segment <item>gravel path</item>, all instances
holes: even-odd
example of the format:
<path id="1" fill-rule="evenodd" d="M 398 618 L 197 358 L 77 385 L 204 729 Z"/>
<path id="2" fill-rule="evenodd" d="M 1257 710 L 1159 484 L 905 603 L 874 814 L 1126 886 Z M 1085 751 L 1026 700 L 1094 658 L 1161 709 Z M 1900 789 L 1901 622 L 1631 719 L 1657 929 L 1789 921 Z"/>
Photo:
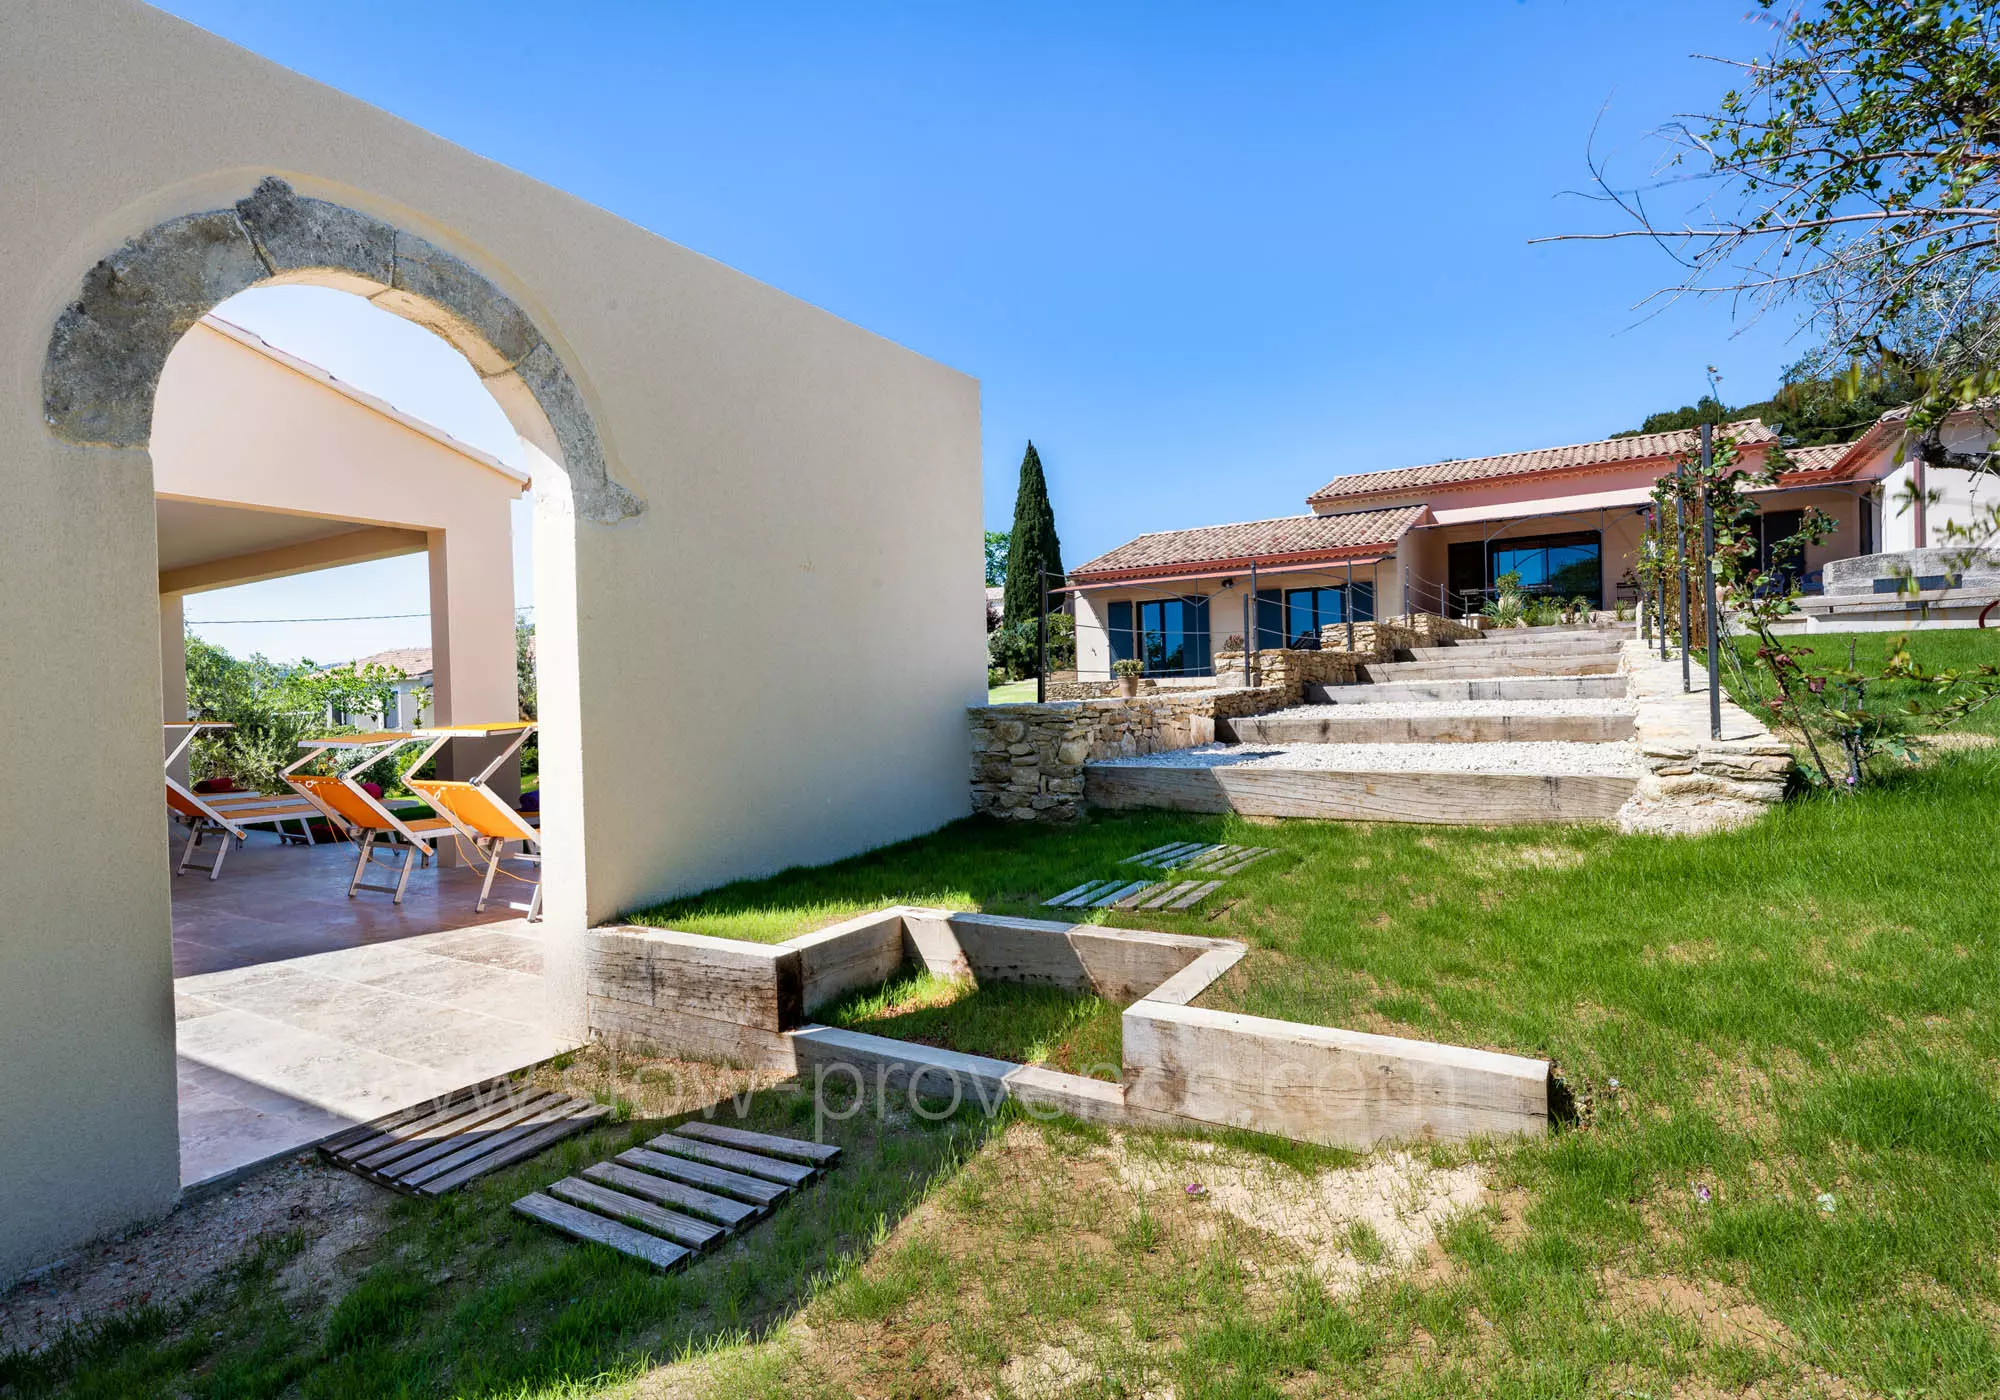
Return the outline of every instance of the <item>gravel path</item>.
<path id="1" fill-rule="evenodd" d="M 1590 743 L 1560 742 L 1492 742 L 1439 744 L 1274 744 L 1210 745 L 1115 761 L 1120 763 L 1178 767 L 1234 766 L 1356 772 L 1496 772 L 1547 775 L 1637 775 L 1640 771 L 1635 745 L 1630 742 Z"/>
<path id="2" fill-rule="evenodd" d="M 1253 717 L 1257 719 L 1315 719 L 1334 717 L 1377 718 L 1427 717 L 1444 715 L 1472 717 L 1524 715 L 1572 716 L 1637 713 L 1636 703 L 1626 697 L 1609 698 L 1578 698 L 1380 702 L 1304 705 Z"/>

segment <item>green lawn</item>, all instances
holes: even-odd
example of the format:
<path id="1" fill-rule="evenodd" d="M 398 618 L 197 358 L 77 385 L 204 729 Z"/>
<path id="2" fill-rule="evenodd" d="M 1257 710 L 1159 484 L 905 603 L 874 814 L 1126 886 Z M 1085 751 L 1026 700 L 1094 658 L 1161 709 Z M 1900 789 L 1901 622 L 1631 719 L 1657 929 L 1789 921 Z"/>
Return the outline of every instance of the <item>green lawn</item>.
<path id="1" fill-rule="evenodd" d="M 1935 630 L 1906 633 L 1805 634 L 1782 638 L 1790 654 L 1798 658 L 1809 675 L 1827 675 L 1846 671 L 1850 663 L 1866 675 L 1878 675 L 1900 641 L 1924 671 L 1933 675 L 1952 670 L 1970 677 L 1980 666 L 2000 666 L 2000 628 Z M 1953 692 L 1935 685 L 1909 680 L 1873 681 L 1867 687 L 1872 707 L 1896 720 L 1898 727 L 1913 733 L 1925 733 L 1925 728 L 1917 719 L 1898 715 L 1911 701 L 1929 707 Z M 1733 698 L 1752 706 L 1776 693 L 1766 677 L 1754 670 L 1755 638 L 1735 639 L 1744 670 L 1740 673 L 1724 668 Z M 2000 701 L 1970 715 L 1962 727 L 1970 731 L 2000 735 Z"/>
<path id="2" fill-rule="evenodd" d="M 996 704 L 1029 703 L 1035 701 L 1037 682 L 1032 678 L 1027 680 L 1005 683 L 989 687 L 987 704 Z"/>
<path id="3" fill-rule="evenodd" d="M 972 821 L 846 862 L 735 885 L 640 916 L 686 929 L 770 940 L 894 901 L 1040 915 L 1039 900 L 1171 839 L 1231 840 L 1278 847 L 1194 914 L 1092 914 L 1109 923 L 1241 938 L 1252 952 L 1202 1000 L 1205 1005 L 1553 1058 L 1579 1112 L 1544 1140 L 1356 1156 L 1239 1139 L 1218 1148 L 1150 1135 L 871 1109 L 823 1125 L 851 1154 L 808 1199 L 687 1272 L 663 1278 L 509 1218 L 504 1203 L 730 1089 L 686 1065 L 578 1062 L 632 1118 L 445 1202 L 406 1201 L 345 1295 L 304 1301 L 279 1286 L 287 1244 L 271 1245 L 188 1313 L 150 1316 L 40 1362 L 0 1359 L 0 1395 L 993 1395 L 1530 1397 L 1890 1394 L 1989 1398 L 2000 1384 L 2000 747 L 1953 751 L 1845 797 L 1804 796 L 1740 831 L 1698 838 L 1625 837 L 1601 828 L 1468 829 L 1259 822 L 1163 813 L 1103 814 L 1069 831 Z M 1070 1043 L 1116 1051 L 1081 1004 L 1024 1005 L 909 978 L 841 1008 L 850 1025 L 1054 1058 Z M 1372 1173 L 1418 1182 L 1483 1180 L 1484 1200 L 1399 1254 L 1396 1213 L 1313 1233 L 1292 1213 Z M 811 1099 L 778 1087 L 747 1099 L 754 1124 L 810 1133 Z M 1250 1178 L 1277 1182 L 1264 1214 L 1233 1208 L 1231 1193 Z M 1431 1198 L 1398 1188 L 1398 1211 Z"/>
<path id="4" fill-rule="evenodd" d="M 878 988 L 861 990 L 815 1012 L 814 1019 L 830 1025 L 1022 1063 L 1043 1064 L 1065 1071 L 1117 1081 L 1122 1060 L 1120 1008 L 1098 997 L 1051 988 L 999 983 L 982 987 L 968 980 L 943 978 L 914 968 Z"/>

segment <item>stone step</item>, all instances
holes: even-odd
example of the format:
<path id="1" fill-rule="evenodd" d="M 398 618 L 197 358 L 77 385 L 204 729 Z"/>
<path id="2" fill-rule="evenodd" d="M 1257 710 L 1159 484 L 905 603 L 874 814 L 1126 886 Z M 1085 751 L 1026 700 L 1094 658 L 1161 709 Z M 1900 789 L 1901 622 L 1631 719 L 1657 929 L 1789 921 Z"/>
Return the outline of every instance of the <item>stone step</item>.
<path id="1" fill-rule="evenodd" d="M 1598 626 L 1558 625 L 1519 628 L 1489 628 L 1482 632 L 1482 640 L 1547 639 L 1606 637 L 1622 640 L 1633 634 L 1636 623 Z"/>
<path id="2" fill-rule="evenodd" d="M 1330 706 L 1317 715 L 1295 712 L 1218 721 L 1218 737 L 1236 743 L 1375 743 L 1612 742 L 1633 738 L 1635 717 L 1629 713 L 1581 714 L 1455 714 L 1446 702 L 1434 714 L 1387 716 L 1344 714 L 1340 706 Z"/>
<path id="3" fill-rule="evenodd" d="M 1189 767 L 1110 761 L 1085 766 L 1086 801 L 1106 809 L 1163 809 L 1276 817 L 1445 824 L 1519 824 L 1610 820 L 1631 796 L 1638 780 L 1630 775 L 1557 775 L 1511 772 L 1364 772 L 1248 766 Z"/>
<path id="4" fill-rule="evenodd" d="M 1552 660 L 1574 658 L 1598 659 L 1603 658 L 1618 659 L 1623 649 L 1595 644 L 1532 644 L 1512 645 L 1483 642 L 1465 642 L 1452 646 L 1396 656 L 1394 660 L 1456 660 L 1480 657 L 1488 657 L 1513 660 L 1539 658 Z"/>
<path id="5" fill-rule="evenodd" d="M 1580 676 L 1533 676 L 1506 678 L 1461 678 L 1331 686 L 1313 685 L 1305 686 L 1305 700 L 1317 704 L 1448 702 L 1456 700 L 1510 700 L 1625 697 L 1627 690 L 1626 677 L 1619 674 Z"/>
<path id="6" fill-rule="evenodd" d="M 1627 639 L 1611 632 L 1509 632 L 1489 632 L 1484 636 L 1471 636 L 1459 642 L 1448 642 L 1448 646 L 1477 646 L 1481 648 L 1499 648 L 1503 646 L 1519 646 L 1533 652 L 1569 652 L 1574 649 L 1589 652 L 1616 652 Z"/>
<path id="7" fill-rule="evenodd" d="M 1619 659 L 1616 655 L 1563 657 L 1517 657 L 1501 654 L 1476 655 L 1468 654 L 1459 659 L 1429 659 L 1407 662 L 1371 663 L 1363 668 L 1367 681 L 1374 682 L 1435 679 L 1576 676 L 1607 675 L 1618 671 Z"/>

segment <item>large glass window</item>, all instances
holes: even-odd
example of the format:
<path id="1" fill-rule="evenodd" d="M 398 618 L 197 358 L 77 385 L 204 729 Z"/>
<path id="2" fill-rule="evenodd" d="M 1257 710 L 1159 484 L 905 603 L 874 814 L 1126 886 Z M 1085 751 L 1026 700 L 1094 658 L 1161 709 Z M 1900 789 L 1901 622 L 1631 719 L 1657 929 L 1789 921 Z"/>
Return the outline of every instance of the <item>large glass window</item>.
<path id="1" fill-rule="evenodd" d="M 1309 646 L 1323 628 L 1350 621 L 1367 621 L 1373 618 L 1373 584 L 1357 582 L 1350 586 L 1312 587 L 1281 590 L 1258 590 L 1258 646 L 1264 648 Z"/>
<path id="2" fill-rule="evenodd" d="M 1147 674 L 1172 675 L 1206 675 L 1212 673 L 1207 597 L 1111 602 L 1106 609 L 1112 660 L 1141 659 Z"/>
<path id="3" fill-rule="evenodd" d="M 1207 598 L 1200 597 L 1143 601 L 1138 606 L 1141 653 L 1147 672 L 1168 675 L 1203 675 L 1211 672 Z"/>
<path id="4" fill-rule="evenodd" d="M 1524 590 L 1565 599 L 1580 596 L 1596 601 L 1602 598 L 1601 544 L 1597 532 L 1529 538 L 1493 540 L 1490 546 L 1489 586 L 1493 586 L 1501 575 L 1518 572 Z"/>

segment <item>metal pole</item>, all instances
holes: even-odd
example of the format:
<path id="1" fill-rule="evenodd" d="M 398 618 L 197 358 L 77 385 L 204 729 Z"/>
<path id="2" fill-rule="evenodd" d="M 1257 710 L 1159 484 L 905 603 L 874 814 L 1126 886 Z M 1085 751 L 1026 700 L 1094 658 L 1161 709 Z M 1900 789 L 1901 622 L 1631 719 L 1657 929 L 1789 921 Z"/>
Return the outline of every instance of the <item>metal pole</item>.
<path id="1" fill-rule="evenodd" d="M 1655 605 L 1658 637 L 1661 659 L 1666 660 L 1668 656 L 1668 590 L 1665 570 L 1664 549 L 1664 518 L 1656 506 L 1654 512 L 1654 526 L 1657 567 L 1655 571 Z"/>
<path id="2" fill-rule="evenodd" d="M 1703 529 L 1705 604 L 1709 705 L 1712 738 L 1721 739 L 1721 724 L 1719 666 L 1719 613 L 1714 558 L 1715 536 L 1713 505 L 1708 485 L 1712 456 L 1712 425 L 1705 423 L 1701 425 L 1701 456 L 1703 471 Z"/>
<path id="3" fill-rule="evenodd" d="M 1691 692 L 1690 629 L 1691 582 L 1689 577 L 1686 544 L 1685 504 L 1681 491 L 1677 489 L 1675 499 L 1677 557 L 1680 580 L 1680 623 L 1679 642 L 1682 666 L 1684 694 Z M 1684 484 L 1684 468 L 1676 468 L 1677 484 Z"/>
<path id="4" fill-rule="evenodd" d="M 1046 681 L 1048 666 L 1048 594 L 1045 586 L 1046 570 L 1038 565 L 1037 572 L 1038 608 L 1038 660 L 1036 700 L 1038 704 L 1046 702 Z"/>
<path id="5" fill-rule="evenodd" d="M 1353 571 L 1351 557 L 1346 563 L 1346 590 L 1343 596 L 1343 612 L 1346 622 L 1346 634 L 1347 650 L 1351 654 L 1354 649 L 1353 589 Z"/>
<path id="6" fill-rule="evenodd" d="M 1246 635 L 1245 670 L 1246 686 L 1254 685 L 1253 666 L 1258 651 L 1259 629 L 1261 625 L 1261 601 L 1259 597 L 1257 583 L 1257 567 L 1253 559 L 1250 568 L 1250 594 L 1252 629 Z"/>
<path id="7" fill-rule="evenodd" d="M 1243 631 L 1244 653 L 1244 684 L 1247 689 L 1251 685 L 1249 655 L 1254 596 L 1254 586 L 1243 598 L 1244 627 Z M 1254 584 L 1254 563 L 1252 579 Z"/>

